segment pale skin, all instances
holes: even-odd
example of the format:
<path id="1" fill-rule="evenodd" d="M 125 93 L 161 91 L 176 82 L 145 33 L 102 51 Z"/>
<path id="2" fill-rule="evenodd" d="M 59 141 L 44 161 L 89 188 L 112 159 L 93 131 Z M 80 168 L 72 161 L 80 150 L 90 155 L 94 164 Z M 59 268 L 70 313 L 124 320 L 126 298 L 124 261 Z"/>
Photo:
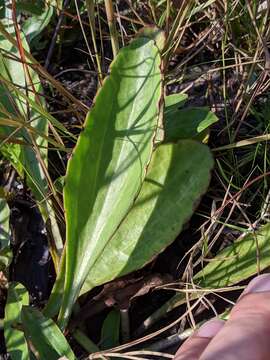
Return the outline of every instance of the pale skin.
<path id="1" fill-rule="evenodd" d="M 233 309 L 227 322 L 221 320 L 215 319 L 206 323 L 190 338 L 183 344 L 177 352 L 174 360 L 270 360 L 270 274 L 263 274 L 253 279 L 249 284 L 240 297 Z"/>

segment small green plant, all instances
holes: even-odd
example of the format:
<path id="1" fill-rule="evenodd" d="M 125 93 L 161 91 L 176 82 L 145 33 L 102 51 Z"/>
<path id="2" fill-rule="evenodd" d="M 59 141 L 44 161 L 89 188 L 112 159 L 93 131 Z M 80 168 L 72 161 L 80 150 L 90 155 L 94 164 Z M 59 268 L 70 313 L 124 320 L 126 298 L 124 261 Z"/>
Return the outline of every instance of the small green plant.
<path id="1" fill-rule="evenodd" d="M 182 100 L 182 96 L 166 98 L 166 111 L 163 112 L 163 75 L 161 71 L 161 53 L 164 42 L 164 34 L 155 28 L 143 30 L 130 45 L 120 51 L 111 67 L 110 76 L 106 79 L 95 100 L 95 104 L 87 116 L 84 127 L 68 164 L 64 187 L 64 203 L 66 218 L 67 233 L 65 250 L 62 254 L 62 264 L 49 302 L 45 308 L 45 317 L 36 311 L 26 307 L 28 301 L 24 300 L 16 305 L 19 319 L 25 334 L 24 336 L 20 327 L 14 334 L 14 341 L 20 336 L 30 337 L 33 345 L 40 355 L 44 357 L 46 353 L 43 342 L 50 339 L 46 331 L 59 332 L 58 328 L 49 317 L 55 316 L 59 311 L 58 322 L 61 329 L 65 329 L 78 296 L 97 286 L 142 267 L 174 240 L 184 224 L 193 213 L 195 204 L 208 187 L 213 162 L 211 154 L 207 146 L 192 139 L 217 119 L 207 111 L 211 121 L 205 119 L 206 112 L 198 110 L 201 116 L 186 133 L 179 136 L 180 142 L 173 143 L 166 125 L 163 129 L 163 114 L 168 125 L 173 114 L 177 115 Z M 11 354 L 15 351 L 9 326 L 10 318 L 6 316 L 6 333 L 10 337 L 7 346 Z M 7 315 L 9 314 L 10 298 L 23 290 L 15 284 L 9 290 L 9 296 L 7 304 Z M 59 351 L 53 358 L 54 349 L 58 346 L 50 341 L 50 346 L 46 348 L 51 359 L 58 357 Z M 38 327 L 41 331 L 40 336 L 35 337 Z M 9 155 L 11 150 L 5 148 L 4 154 Z M 24 150 L 24 145 L 17 145 L 20 150 Z M 35 180 L 36 174 L 32 171 L 31 175 Z M 207 125 L 199 127 L 205 120 Z M 69 359 L 74 356 L 66 354 Z"/>
<path id="2" fill-rule="evenodd" d="M 44 308 L 39 310 L 30 306 L 27 289 L 19 283 L 9 282 L 4 322 L 4 332 L 7 349 L 13 360 L 34 358 L 58 360 L 61 356 L 71 360 L 76 358 L 65 335 L 69 328 L 70 317 L 76 310 L 78 298 L 98 286 L 142 268 L 173 242 L 193 213 L 201 197 L 207 191 L 214 163 L 210 148 L 206 145 L 209 127 L 219 119 L 208 108 L 184 107 L 187 97 L 184 93 L 165 96 L 165 72 L 169 56 L 179 44 L 178 34 L 191 6 L 183 7 L 183 12 L 179 11 L 172 27 L 173 31 L 165 38 L 164 32 L 155 27 L 144 27 L 130 44 L 119 50 L 116 45 L 109 75 L 106 79 L 100 78 L 102 84 L 86 117 L 83 128 L 69 157 L 66 173 L 63 182 L 63 211 L 65 215 L 66 237 L 63 241 L 59 231 L 55 203 L 62 207 L 55 181 L 51 180 L 48 168 L 48 148 L 53 147 L 57 150 L 66 151 L 61 138 L 62 134 L 75 139 L 46 109 L 39 76 L 40 68 L 31 56 L 28 43 L 34 41 L 51 19 L 54 6 L 60 2 L 42 2 L 42 7 L 19 0 L 17 9 L 28 13 L 29 17 L 24 25 L 25 36 L 18 33 L 18 24 L 2 21 L 0 29 L 0 150 L 3 156 L 9 160 L 20 176 L 25 178 L 52 236 L 50 247 L 57 276 L 50 298 Z M 258 264 L 254 260 L 259 252 L 261 261 L 260 270 L 269 266 L 269 225 L 265 225 L 262 229 L 241 239 L 221 252 L 217 257 L 193 277 L 194 283 L 197 287 L 210 288 L 229 286 L 256 273 Z M 9 211 L 5 191 L 0 191 L 0 269 L 8 276 L 8 267 L 12 258 L 10 242 Z M 100 348 L 104 349 L 118 343 L 120 316 L 113 310 L 104 321 Z M 144 322 L 150 325 L 172 308 L 186 302 L 186 295 L 178 294 Z M 165 2 L 152 1 L 152 13 L 163 11 L 159 21 L 168 27 L 169 9 Z M 87 349 L 99 350 L 80 330 L 72 329 L 73 335 L 81 340 Z M 89 19 L 94 5 L 90 0 L 87 4 Z M 94 37 L 94 21 L 90 19 L 91 32 Z M 117 43 L 117 35 L 113 29 L 113 40 Z M 97 66 L 101 77 L 99 59 L 97 55 Z M 195 292 L 191 299 L 199 298 Z"/>

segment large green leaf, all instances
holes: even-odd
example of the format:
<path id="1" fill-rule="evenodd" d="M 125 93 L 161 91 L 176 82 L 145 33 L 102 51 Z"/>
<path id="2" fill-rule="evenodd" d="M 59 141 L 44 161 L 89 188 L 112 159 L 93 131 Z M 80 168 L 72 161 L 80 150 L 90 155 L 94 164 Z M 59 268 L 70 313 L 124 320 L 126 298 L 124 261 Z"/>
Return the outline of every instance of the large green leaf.
<path id="1" fill-rule="evenodd" d="M 21 310 L 23 305 L 29 305 L 29 298 L 27 290 L 21 284 L 13 282 L 9 284 L 7 300 L 5 308 L 4 329 L 5 342 L 7 349 L 7 351 L 10 355 L 12 360 L 29 360 L 29 353 L 27 343 L 23 331 L 18 328 L 21 322 Z"/>
<path id="2" fill-rule="evenodd" d="M 105 247 L 88 274 L 82 289 L 82 294 L 97 286 L 129 273 L 142 267 L 154 257 L 166 248 L 179 234 L 184 223 L 192 215 L 195 206 L 202 193 L 206 191 L 210 176 L 210 170 L 213 164 L 212 156 L 207 146 L 191 140 L 185 140 L 177 144 L 160 145 L 154 153 L 148 168 L 148 172 L 139 195 L 127 216 Z M 62 296 L 64 277 L 58 277 L 45 312 L 47 316 L 53 316 L 57 314 Z"/>
<path id="3" fill-rule="evenodd" d="M 95 104 L 86 118 L 85 125 L 68 165 L 64 195 L 67 228 L 66 269 L 65 283 L 63 299 L 59 320 L 59 324 L 64 327 L 70 315 L 72 307 L 78 296 L 86 276 L 121 221 L 127 213 L 140 189 L 152 151 L 152 144 L 159 120 L 159 111 L 158 107 L 162 92 L 162 78 L 160 68 L 161 63 L 159 46 L 163 44 L 163 34 L 155 29 L 148 29 L 143 32 L 128 46 L 120 51 L 110 70 L 110 75 L 105 81 L 95 100 Z"/>
<path id="4" fill-rule="evenodd" d="M 207 146 L 191 140 L 187 140 L 176 144 L 161 145 L 155 151 L 149 167 L 148 172 L 140 193 L 131 210 L 101 254 L 91 269 L 83 286 L 82 294 L 94 287 L 131 272 L 142 267 L 162 251 L 173 241 L 180 232 L 184 223 L 190 218 L 200 197 L 207 189 L 210 178 L 210 171 L 213 165 L 213 161 L 210 151 Z"/>
<path id="5" fill-rule="evenodd" d="M 36 309 L 29 307 L 23 306 L 21 315 L 23 327 L 27 337 L 31 342 L 37 352 L 38 352 L 40 360 L 59 360 L 60 357 L 65 357 L 69 360 L 75 360 L 75 356 L 67 341 L 65 337 L 56 324 L 52 320 L 45 317 Z"/>
<path id="6" fill-rule="evenodd" d="M 223 250 L 208 264 L 199 272 L 196 275 L 193 280 L 195 284 L 203 288 L 210 289 L 224 288 L 238 283 L 256 274 L 259 270 L 261 271 L 270 266 L 270 224 L 266 224 L 257 231 L 253 233 L 249 233 L 245 237 L 241 238 Z M 174 296 L 147 319 L 144 322 L 144 327 L 148 327 L 174 308 L 183 304 L 186 302 L 186 294 L 180 293 Z M 192 296 L 193 300 L 202 294 L 199 291 L 198 295 L 195 291 Z"/>

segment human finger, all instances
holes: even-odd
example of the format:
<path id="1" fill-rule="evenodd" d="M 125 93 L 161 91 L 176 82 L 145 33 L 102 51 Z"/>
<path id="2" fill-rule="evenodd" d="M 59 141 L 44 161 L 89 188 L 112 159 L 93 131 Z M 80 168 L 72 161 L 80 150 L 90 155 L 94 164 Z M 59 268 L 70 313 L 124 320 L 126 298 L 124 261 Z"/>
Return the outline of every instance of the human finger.
<path id="1" fill-rule="evenodd" d="M 269 339 L 270 333 L 270 274 L 265 274 L 259 276 L 251 281 L 241 296 L 231 312 L 230 318 L 204 350 L 199 360 L 234 360 L 238 359 L 253 360 L 269 360 L 270 348 L 270 343 Z"/>
<path id="2" fill-rule="evenodd" d="M 198 330 L 186 341 L 184 343 L 177 352 L 174 360 L 198 360 L 200 356 L 208 345 L 214 336 L 220 331 L 224 324 L 224 321 L 218 319 L 214 319 L 206 323 Z"/>

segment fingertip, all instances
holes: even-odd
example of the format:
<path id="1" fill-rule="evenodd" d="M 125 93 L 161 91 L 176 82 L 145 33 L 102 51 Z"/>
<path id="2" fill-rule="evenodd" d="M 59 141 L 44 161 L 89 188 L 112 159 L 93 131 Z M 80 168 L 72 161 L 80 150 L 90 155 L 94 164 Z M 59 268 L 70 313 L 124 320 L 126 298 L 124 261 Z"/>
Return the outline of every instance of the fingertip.
<path id="1" fill-rule="evenodd" d="M 176 354 L 175 360 L 190 360 L 199 359 L 200 356 L 209 344 L 213 338 L 223 327 L 225 322 L 218 319 L 214 319 L 207 322 L 196 331 L 180 348 Z"/>
<path id="2" fill-rule="evenodd" d="M 265 292 L 270 291 L 270 274 L 267 273 L 267 274 L 258 275 L 258 276 L 251 280 L 245 289 L 242 293 L 239 299 L 240 299 L 245 295 L 249 294 L 250 293 L 254 293 Z"/>
<path id="3" fill-rule="evenodd" d="M 217 319 L 213 319 L 203 324 L 205 325 L 201 326 L 195 334 L 195 336 L 199 337 L 203 337 L 212 338 L 221 330 L 225 323 L 223 320 Z"/>

